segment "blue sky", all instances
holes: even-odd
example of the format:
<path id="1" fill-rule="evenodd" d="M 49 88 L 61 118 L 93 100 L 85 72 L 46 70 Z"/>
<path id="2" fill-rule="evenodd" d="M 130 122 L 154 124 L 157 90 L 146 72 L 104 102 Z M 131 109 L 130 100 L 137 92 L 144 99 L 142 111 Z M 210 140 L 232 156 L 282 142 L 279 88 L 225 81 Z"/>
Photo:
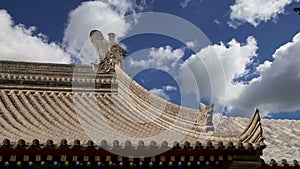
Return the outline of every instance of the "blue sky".
<path id="1" fill-rule="evenodd" d="M 154 93 L 171 101 L 188 107 L 197 108 L 200 101 L 215 104 L 215 112 L 236 116 L 250 116 L 255 108 L 259 108 L 264 118 L 275 118 L 300 119 L 300 16 L 293 11 L 294 7 L 300 6 L 300 2 L 296 0 L 270 0 L 266 1 L 256 0 L 228 0 L 224 1 L 210 0 L 154 0 L 122 1 L 114 0 L 92 1 L 63 1 L 59 0 L 43 1 L 21 1 L 12 0 L 0 2 L 0 60 L 7 60 L 64 63 L 88 64 L 97 61 L 94 50 L 88 39 L 88 32 L 93 29 L 99 29 L 105 34 L 109 32 L 115 32 L 128 53 L 124 59 L 126 72 L 142 85 Z M 138 34 L 137 28 L 140 24 L 142 34 Z M 170 30 L 166 34 L 164 29 Z"/>

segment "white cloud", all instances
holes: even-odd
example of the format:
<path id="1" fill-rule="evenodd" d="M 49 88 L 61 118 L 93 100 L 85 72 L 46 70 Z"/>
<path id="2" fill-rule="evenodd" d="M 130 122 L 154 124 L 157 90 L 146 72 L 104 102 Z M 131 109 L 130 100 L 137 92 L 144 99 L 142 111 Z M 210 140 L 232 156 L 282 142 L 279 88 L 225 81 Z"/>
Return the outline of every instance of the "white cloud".
<path id="1" fill-rule="evenodd" d="M 167 46 L 165 47 L 161 47 L 157 49 L 156 48 L 152 48 L 150 49 L 148 58 L 144 58 L 136 60 L 135 58 L 129 58 L 128 60 L 129 66 L 146 68 L 150 67 L 160 69 L 167 72 L 172 71 L 177 68 L 177 64 L 178 65 L 180 60 L 183 56 L 184 54 L 184 50 L 180 48 L 176 49 L 173 50 L 171 46 Z"/>
<path id="2" fill-rule="evenodd" d="M 182 8 L 186 8 L 188 5 L 192 0 L 182 0 L 180 1 L 180 5 Z"/>
<path id="3" fill-rule="evenodd" d="M 63 51 L 59 45 L 53 42 L 49 43 L 47 41 L 47 36 L 43 34 L 39 33 L 36 36 L 35 33 L 37 28 L 33 26 L 27 28 L 21 24 L 14 24 L 14 23 L 10 15 L 4 10 L 0 10 L 0 54 L 0 59 L 3 60 L 24 61 L 39 62 L 65 63 L 70 63 L 71 59 L 70 55 Z"/>
<path id="4" fill-rule="evenodd" d="M 284 13 L 284 8 L 288 5 L 294 1 L 292 0 L 250 0 L 252 1 L 244 0 L 236 0 L 234 4 L 230 6 L 231 11 L 230 12 L 230 17 L 231 21 L 227 23 L 230 24 L 228 25 L 235 28 L 243 23 L 247 22 L 251 24 L 256 27 L 257 26 L 262 22 L 266 22 L 270 20 L 276 21 L 275 20 L 277 19 L 278 15 Z"/>
<path id="5" fill-rule="evenodd" d="M 173 49 L 169 46 L 163 47 L 156 49 L 152 48 L 150 57 L 133 62 L 131 66 L 147 67 L 151 65 L 155 65 L 169 72 L 174 72 L 175 67 L 178 74 L 172 74 L 174 79 L 177 81 L 182 96 L 181 100 L 188 103 L 192 103 L 196 105 L 199 103 L 198 97 L 213 97 L 211 101 L 215 104 L 215 113 L 219 113 L 225 101 L 229 114 L 237 116 L 251 116 L 255 108 L 259 108 L 264 117 L 273 113 L 282 112 L 292 112 L 300 110 L 300 59 L 299 55 L 300 51 L 300 32 L 291 41 L 277 49 L 273 56 L 274 62 L 266 61 L 263 64 L 257 65 L 255 73 L 260 76 L 253 79 L 248 83 L 244 83 L 241 81 L 235 81 L 236 78 L 249 73 L 246 65 L 253 64 L 254 58 L 258 49 L 257 43 L 254 37 L 249 36 L 244 44 L 233 39 L 227 43 L 223 43 L 211 45 L 205 48 L 193 55 L 183 62 L 178 61 L 184 54 L 184 50 L 180 48 L 178 49 Z M 219 66 L 215 60 L 211 61 L 214 56 L 218 56 L 219 60 L 222 64 L 226 81 L 216 81 L 215 85 L 212 79 L 222 79 L 223 74 L 219 72 L 214 72 Z M 150 91 L 166 99 L 169 99 L 166 91 L 173 88 L 167 87 L 163 87 L 159 89 L 155 88 Z M 226 98 L 221 98 L 223 93 Z M 180 105 L 189 106 L 185 103 Z M 171 66 L 175 63 L 176 66 Z M 223 92 L 224 87 L 225 93 Z"/>
<path id="6" fill-rule="evenodd" d="M 125 59 L 126 70 L 133 78 L 139 72 L 149 69 L 156 69 L 161 70 L 170 75 L 176 82 L 179 86 L 178 90 L 180 91 L 181 95 L 181 101 L 182 101 L 181 105 L 186 106 L 193 108 L 198 108 L 198 103 L 193 102 L 194 96 L 188 96 L 191 92 L 182 93 L 182 89 L 188 86 L 185 91 L 190 90 L 188 89 L 191 84 L 195 84 L 193 77 L 189 69 L 185 69 L 185 79 L 181 78 L 180 74 L 181 72 L 181 65 L 185 62 L 181 59 L 184 55 L 185 48 L 180 48 L 174 49 L 170 46 L 166 46 L 164 47 L 156 48 L 152 48 L 135 53 L 131 55 Z M 160 92 L 160 96 L 164 96 L 162 92 L 166 90 L 170 90 L 173 88 L 168 87 L 163 90 L 159 90 L 157 89 L 153 91 L 157 93 L 157 96 Z M 190 88 L 193 89 L 195 88 Z"/>
<path id="7" fill-rule="evenodd" d="M 299 64 L 300 60 L 299 56 L 300 50 L 300 33 L 297 33 L 291 42 L 289 42 L 277 49 L 273 55 L 274 62 L 266 61 L 256 67 L 257 73 L 259 77 L 253 79 L 248 83 L 238 82 L 234 82 L 234 79 L 240 75 L 247 74 L 246 65 L 254 63 L 252 57 L 256 57 L 256 52 L 258 48 L 256 41 L 253 37 L 248 37 L 246 43 L 242 44 L 234 40 L 232 40 L 226 45 L 222 43 L 218 45 L 213 45 L 203 49 L 195 55 L 191 57 L 189 62 L 197 62 L 196 57 L 201 57 L 204 61 L 213 55 L 213 51 L 218 55 L 223 65 L 226 78 L 225 88 L 226 94 L 226 105 L 230 114 L 238 116 L 251 116 L 255 108 L 260 108 L 262 116 L 268 116 L 273 113 L 284 112 L 292 112 L 300 110 L 300 80 L 299 76 L 300 68 Z M 217 97 L 212 100 L 216 104 L 220 103 Z M 214 92 L 218 98 L 218 88 L 217 87 Z M 210 67 L 214 65 L 206 65 Z"/>
<path id="8" fill-rule="evenodd" d="M 173 91 L 177 91 L 177 88 L 174 86 L 166 85 L 168 86 L 164 86 L 161 88 L 154 88 L 150 90 L 150 92 L 158 96 L 167 100 L 170 100 L 170 98 L 167 92 Z"/>
<path id="9" fill-rule="evenodd" d="M 89 41 L 89 35 L 90 31 L 96 29 L 101 30 L 107 40 L 107 35 L 110 31 L 116 33 L 117 37 L 121 37 L 125 35 L 127 31 L 130 27 L 131 22 L 128 22 L 124 16 L 127 11 L 131 10 L 132 4 L 128 1 L 106 0 L 108 1 L 92 1 L 84 2 L 79 6 L 75 9 L 69 13 L 69 17 L 67 26 L 64 33 L 63 43 L 67 51 L 77 58 L 83 63 L 87 64 L 93 62 L 97 61 L 95 50 L 92 45 Z"/>
<path id="10" fill-rule="evenodd" d="M 140 0 L 139 2 L 135 1 L 135 8 L 139 11 L 147 11 L 151 10 L 150 11 L 152 10 L 152 6 L 154 2 L 154 0 Z"/>
<path id="11" fill-rule="evenodd" d="M 226 44 L 222 43 L 209 46 L 203 49 L 183 62 L 181 59 L 184 55 L 184 48 L 173 49 L 169 46 L 161 47 L 157 49 L 153 48 L 151 49 L 147 58 L 143 58 L 139 60 L 135 60 L 134 58 L 129 58 L 128 61 L 130 69 L 137 67 L 149 68 L 150 67 L 160 69 L 167 72 L 175 79 L 179 86 L 180 91 L 182 95 L 182 105 L 198 108 L 200 97 L 210 97 L 212 92 L 214 93 L 215 99 L 220 99 L 221 96 L 224 95 L 223 88 L 226 87 L 226 91 L 235 91 L 233 92 L 227 92 L 230 94 L 230 98 L 235 98 L 238 94 L 237 90 L 241 90 L 242 84 L 233 83 L 234 79 L 239 76 L 245 74 L 246 70 L 246 65 L 252 63 L 252 58 L 256 56 L 257 44 L 255 38 L 249 36 L 245 44 L 240 43 L 233 39 Z M 215 57 L 219 57 L 219 61 L 224 65 L 224 73 L 223 70 L 217 62 L 211 61 Z M 222 77 L 225 72 L 226 82 L 222 81 Z M 221 72 L 211 72 L 218 68 L 222 70 Z M 162 94 L 163 90 L 155 90 L 156 93 L 160 93 Z M 213 100 L 214 103 L 218 101 Z M 222 101 L 219 102 L 224 102 L 224 98 Z M 216 84 L 210 84 L 214 82 Z"/>
<path id="12" fill-rule="evenodd" d="M 300 80 L 299 75 L 300 69 L 299 62 L 300 64 L 300 59 L 299 55 L 300 51 L 300 33 L 296 34 L 291 42 L 289 42 L 277 49 L 273 55 L 274 62 L 266 61 L 262 64 L 258 66 L 257 70 L 260 74 L 260 77 L 250 82 L 249 85 L 244 86 L 244 88 L 237 98 L 230 101 L 232 107 L 232 111 L 235 115 L 242 111 L 248 112 L 253 110 L 256 106 L 261 109 L 263 115 L 267 115 L 271 113 L 282 112 L 291 112 L 295 111 L 300 110 Z"/>
<path id="13" fill-rule="evenodd" d="M 256 50 L 258 49 L 255 38 L 249 36 L 245 44 L 240 43 L 233 39 L 225 45 L 223 42 L 219 44 L 212 45 L 204 48 L 196 54 L 188 58 L 181 66 L 181 75 L 182 79 L 181 81 L 188 84 L 192 84 L 194 80 L 190 78 L 189 73 L 186 69 L 190 69 L 195 74 L 195 79 L 197 82 L 197 86 L 192 87 L 187 84 L 183 91 L 187 92 L 191 92 L 196 91 L 194 87 L 198 87 L 202 93 L 202 96 L 208 96 L 212 91 L 216 97 L 220 97 L 225 93 L 221 90 L 225 90 L 228 96 L 226 97 L 236 97 L 237 89 L 232 88 L 238 84 L 233 82 L 235 78 L 247 72 L 246 65 L 252 63 L 252 58 L 256 56 Z M 218 62 L 214 61 L 209 61 L 214 58 L 217 58 L 219 62 L 223 65 L 223 72 L 213 72 L 217 67 L 221 66 Z M 225 76 L 225 81 L 219 81 L 216 79 L 222 79 L 222 76 Z M 210 83 L 217 82 L 220 84 L 209 84 Z M 236 90 L 235 92 L 231 92 L 232 90 Z M 200 97 L 200 96 L 196 94 L 196 97 Z"/>
<path id="14" fill-rule="evenodd" d="M 235 78 L 239 76 L 244 74 L 246 71 L 246 65 L 252 62 L 252 58 L 256 56 L 257 56 L 256 51 L 258 49 L 256 41 L 254 37 L 251 36 L 247 38 L 246 44 L 243 44 L 238 42 L 234 39 L 227 43 L 227 47 L 224 43 L 221 42 L 220 45 L 215 45 L 211 46 L 211 47 L 217 55 L 221 61 L 222 65 L 223 64 L 226 77 L 228 83 L 232 83 Z M 208 49 L 211 48 L 209 47 L 205 49 L 198 53 L 198 55 L 202 56 L 202 54 L 204 58 L 209 56 L 210 55 L 205 52 L 212 52 Z"/>
<path id="15" fill-rule="evenodd" d="M 103 0 L 101 1 L 109 5 L 117 12 L 122 16 L 124 16 L 126 12 L 131 11 L 133 9 L 133 5 L 135 5 L 131 3 L 127 0 L 121 0 L 123 1 L 117 0 Z"/>
<path id="16" fill-rule="evenodd" d="M 212 101 L 217 105 L 218 103 L 223 104 L 225 100 L 224 95 L 224 89 L 226 93 L 226 98 L 236 98 L 241 89 L 242 84 L 233 81 L 238 76 L 245 74 L 246 70 L 246 65 L 252 63 L 252 58 L 256 56 L 257 44 L 255 38 L 250 36 L 245 44 L 240 43 L 233 39 L 225 45 L 222 41 L 220 44 L 212 45 L 204 48 L 196 54 L 192 56 L 184 62 L 181 66 L 181 81 L 185 83 L 182 84 L 183 88 L 183 92 L 196 92 L 198 87 L 202 97 L 214 97 Z M 191 70 L 195 75 L 195 79 L 197 82 L 197 86 L 193 85 L 192 79 L 188 75 L 187 69 L 191 69 Z M 219 63 L 215 61 L 210 60 L 214 58 L 218 58 L 220 63 L 223 65 L 223 69 L 219 67 Z M 218 69 L 222 70 L 224 72 L 213 72 Z M 201 97 L 197 93 L 196 94 L 197 97 Z M 224 79 L 225 81 L 219 80 Z M 222 77 L 225 76 L 225 79 Z M 213 96 L 210 94 L 213 93 Z"/>
<path id="17" fill-rule="evenodd" d="M 200 69 L 201 65 L 205 65 L 207 70 L 211 67 L 216 70 L 216 64 L 213 62 L 207 62 L 212 56 L 217 55 L 223 65 L 226 79 L 225 86 L 226 95 L 225 100 L 229 114 L 237 116 L 251 116 L 255 108 L 260 108 L 262 116 L 269 116 L 273 113 L 284 112 L 294 112 L 300 110 L 300 65 L 299 67 L 300 59 L 299 55 L 300 51 L 300 32 L 296 35 L 295 35 L 292 41 L 287 43 L 276 50 L 273 55 L 274 61 L 265 61 L 263 64 L 257 65 L 255 73 L 260 76 L 253 79 L 248 83 L 238 82 L 234 81 L 235 78 L 248 73 L 245 65 L 253 64 L 253 57 L 257 56 L 256 52 L 258 48 L 256 41 L 252 36 L 248 37 L 245 45 L 233 39 L 225 45 L 223 42 L 205 48 L 196 54 L 192 56 L 182 64 L 182 68 L 189 66 L 193 72 L 199 72 L 196 80 L 202 97 L 210 94 L 205 92 L 210 90 L 213 84 L 208 85 L 204 82 L 216 78 L 220 78 L 222 74 L 213 74 L 217 76 L 211 76 L 208 71 L 208 77 L 200 73 L 206 70 L 204 69 Z M 219 85 L 212 89 L 213 96 L 212 101 L 215 105 L 215 109 L 218 114 L 218 105 L 223 104 L 222 99 L 220 94 L 222 94 L 222 82 Z M 185 84 L 181 85 L 190 92 L 195 92 L 196 90 L 195 86 L 190 86 L 189 78 L 186 72 L 182 71 L 181 80 Z"/>
<path id="18" fill-rule="evenodd" d="M 170 97 L 166 94 L 164 90 L 162 89 L 161 89 L 154 88 L 150 90 L 150 92 L 166 100 L 170 100 Z"/>
<path id="19" fill-rule="evenodd" d="M 164 86 L 163 89 L 165 89 L 167 91 L 177 91 L 177 88 L 174 86 L 166 85 L 168 86 Z"/>
<path id="20" fill-rule="evenodd" d="M 222 24 L 221 23 L 218 19 L 214 19 L 213 22 L 214 23 L 218 25 Z"/>
<path id="21" fill-rule="evenodd" d="M 267 60 L 263 63 L 265 64 L 261 64 L 256 67 L 256 71 L 261 74 L 263 72 L 267 69 L 269 69 L 271 66 L 272 62 L 271 62 Z"/>
<path id="22" fill-rule="evenodd" d="M 188 41 L 190 42 L 186 42 L 185 45 L 190 48 L 194 48 L 196 45 L 194 41 Z"/>

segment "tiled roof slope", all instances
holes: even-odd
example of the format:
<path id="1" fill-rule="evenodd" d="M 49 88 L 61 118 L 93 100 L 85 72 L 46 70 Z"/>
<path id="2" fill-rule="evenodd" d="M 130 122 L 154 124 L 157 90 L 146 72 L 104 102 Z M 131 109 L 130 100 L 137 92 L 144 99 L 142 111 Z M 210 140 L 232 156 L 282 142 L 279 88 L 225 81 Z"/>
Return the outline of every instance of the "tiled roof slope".
<path id="1" fill-rule="evenodd" d="M 286 159 L 291 165 L 294 160 L 300 161 L 300 120 L 282 120 L 266 119 L 262 119 L 261 121 L 263 132 L 264 141 L 267 147 L 263 151 L 262 159 L 263 159 L 267 162 L 271 162 L 271 159 L 275 159 L 279 164 L 282 159 Z M 233 117 L 222 117 L 221 120 L 216 118 L 214 120 L 219 122 L 218 126 L 216 127 L 216 131 L 227 133 L 233 133 L 237 134 L 242 132 L 245 127 L 249 122 L 249 118 Z"/>
<path id="2" fill-rule="evenodd" d="M 33 139 L 38 139 L 41 143 L 45 143 L 48 139 L 52 139 L 55 143 L 59 143 L 63 139 L 67 139 L 69 143 L 79 138 L 83 144 L 92 138 L 100 143 L 99 136 L 99 131 L 104 131 L 108 130 L 108 126 L 118 131 L 118 133 L 124 135 L 124 139 L 119 141 L 124 144 L 129 137 L 133 145 L 137 145 L 138 141 L 150 136 L 154 136 L 158 133 L 168 130 L 177 135 L 181 134 L 186 136 L 182 142 L 189 141 L 193 144 L 203 136 L 205 141 L 210 140 L 215 144 L 223 141 L 226 146 L 228 142 L 232 142 L 236 145 L 242 144 L 243 146 L 264 147 L 260 119 L 258 112 L 254 113 L 253 117 L 248 126 L 243 126 L 244 131 L 239 134 L 218 133 L 211 135 L 206 131 L 205 116 L 205 110 L 196 110 L 176 105 L 154 95 L 139 85 L 134 81 L 122 70 L 116 66 L 115 71 L 106 73 L 100 73 L 92 66 L 53 64 L 0 61 L 0 140 L 8 139 L 12 142 L 22 139 L 30 143 Z M 115 133 L 107 132 L 103 132 L 100 138 L 113 138 Z M 155 141 L 159 144 L 169 135 L 163 135 L 163 137 Z M 102 123 L 105 118 L 106 125 Z M 129 118 L 141 118 L 132 120 Z M 111 143 L 115 140 L 107 140 Z M 239 126 L 241 124 L 233 123 Z"/>

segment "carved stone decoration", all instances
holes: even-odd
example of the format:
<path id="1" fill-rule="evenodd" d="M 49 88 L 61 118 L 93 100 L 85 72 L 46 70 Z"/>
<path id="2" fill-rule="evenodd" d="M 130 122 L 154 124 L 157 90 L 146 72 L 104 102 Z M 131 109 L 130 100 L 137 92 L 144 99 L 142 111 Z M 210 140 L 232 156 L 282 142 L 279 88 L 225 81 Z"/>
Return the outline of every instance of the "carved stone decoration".
<path id="1" fill-rule="evenodd" d="M 109 49 L 110 47 L 110 50 L 113 45 L 117 44 L 115 40 L 116 33 L 115 35 L 115 33 L 108 33 L 109 39 Z"/>
<path id="2" fill-rule="evenodd" d="M 96 64 L 92 64 L 92 65 L 94 72 L 101 73 L 108 73 L 113 72 L 116 70 L 114 69 L 115 65 L 117 65 L 121 67 L 124 71 L 124 63 L 123 58 L 126 54 L 126 50 L 122 49 L 122 48 L 119 43 L 118 44 L 115 40 L 115 35 L 114 33 L 110 33 L 108 34 L 109 38 L 109 41 L 105 40 L 102 33 L 101 32 L 97 30 L 93 30 L 90 34 L 90 39 L 96 49 L 98 57 L 99 57 L 98 65 Z"/>
<path id="3" fill-rule="evenodd" d="M 127 50 L 122 49 L 120 45 L 116 43 L 117 44 L 112 45 L 112 46 L 109 53 L 110 53 L 111 56 L 113 60 L 115 65 L 119 65 L 122 70 L 124 70 L 124 65 L 123 56 L 125 56 L 127 52 L 125 51 Z"/>
<path id="4" fill-rule="evenodd" d="M 208 106 L 204 105 L 206 104 L 200 103 L 200 106 L 201 110 L 204 110 L 204 120 L 205 118 L 204 123 L 206 125 L 213 125 L 212 120 L 212 114 L 214 105 L 212 104 Z"/>
<path id="5" fill-rule="evenodd" d="M 202 115 L 204 116 L 199 115 L 197 119 L 197 121 L 198 125 L 202 121 L 203 126 L 201 127 L 202 129 L 202 131 L 206 132 L 210 131 L 214 131 L 214 129 L 212 119 L 213 116 L 212 115 L 214 105 L 212 104 L 208 106 L 202 103 L 199 104 L 200 108 L 200 109 L 203 114 Z M 201 119 L 202 118 L 204 119 Z"/>
<path id="6" fill-rule="evenodd" d="M 105 55 L 109 50 L 109 43 L 103 36 L 102 32 L 97 30 L 92 30 L 90 33 L 90 39 L 92 43 L 96 49 L 96 52 L 98 56 L 98 61 L 99 63 L 104 59 Z"/>

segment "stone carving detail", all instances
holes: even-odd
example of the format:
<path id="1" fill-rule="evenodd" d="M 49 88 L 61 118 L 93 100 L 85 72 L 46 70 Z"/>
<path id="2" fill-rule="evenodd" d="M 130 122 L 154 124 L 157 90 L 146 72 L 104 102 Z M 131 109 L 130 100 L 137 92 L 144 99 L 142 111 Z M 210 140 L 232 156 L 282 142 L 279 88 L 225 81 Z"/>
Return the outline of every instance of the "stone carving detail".
<path id="1" fill-rule="evenodd" d="M 98 64 L 92 64 L 93 68 L 93 70 L 97 72 L 98 73 L 107 73 L 116 71 L 114 69 L 115 65 L 116 65 L 120 66 L 124 71 L 124 65 L 123 58 L 126 54 L 126 50 L 122 49 L 120 45 L 120 44 L 115 41 L 115 36 L 117 36 L 113 33 L 108 33 L 109 39 L 110 40 L 106 40 L 101 32 L 97 30 L 94 30 L 90 32 L 90 39 L 96 50 L 98 57 Z"/>
<path id="2" fill-rule="evenodd" d="M 201 127 L 199 126 L 201 128 L 202 132 L 214 131 L 214 129 L 212 119 L 213 116 L 212 115 L 214 105 L 212 104 L 208 106 L 202 103 L 200 103 L 200 107 L 201 115 L 198 116 L 197 119 L 196 123 L 199 125 L 201 125 Z"/>
<path id="3" fill-rule="evenodd" d="M 118 43 L 115 41 L 115 35 L 116 37 L 115 33 L 108 33 L 109 39 L 109 43 L 108 41 L 110 50 L 112 46 Z"/>
<path id="4" fill-rule="evenodd" d="M 97 30 L 92 30 L 90 33 L 90 39 L 95 48 L 96 48 L 96 52 L 98 56 L 99 62 L 100 64 L 100 61 L 104 59 L 105 55 L 109 50 L 109 45 L 108 41 L 104 38 L 102 32 Z"/>
<path id="5" fill-rule="evenodd" d="M 200 103 L 200 108 L 203 112 L 204 110 L 204 123 L 205 125 L 209 125 L 211 126 L 213 125 L 212 120 L 212 114 L 214 105 L 212 104 L 208 106 L 204 105 L 206 104 Z"/>

